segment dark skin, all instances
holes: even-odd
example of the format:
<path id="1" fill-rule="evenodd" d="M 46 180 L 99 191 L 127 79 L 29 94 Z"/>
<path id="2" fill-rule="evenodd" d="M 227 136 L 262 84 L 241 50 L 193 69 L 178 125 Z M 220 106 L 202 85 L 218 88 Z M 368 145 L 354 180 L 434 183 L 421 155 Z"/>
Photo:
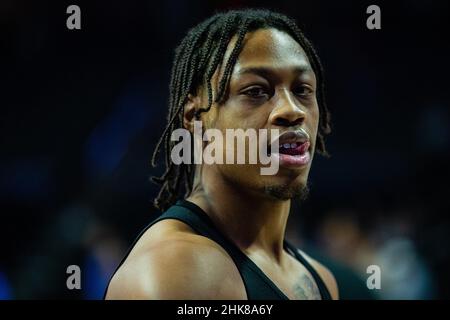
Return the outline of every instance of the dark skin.
<path id="1" fill-rule="evenodd" d="M 202 208 L 211 218 L 219 229 L 225 234 L 291 299 L 320 299 L 319 291 L 311 275 L 300 262 L 282 248 L 292 197 L 300 194 L 306 185 L 311 163 L 301 166 L 281 166 L 276 175 L 261 176 L 259 164 L 231 165 L 199 165 L 196 169 L 193 191 L 187 199 Z M 301 128 L 309 134 L 311 146 L 311 161 L 314 151 L 319 119 L 319 110 L 316 97 L 316 77 L 301 46 L 287 34 L 275 29 L 260 29 L 246 35 L 243 49 L 233 70 L 226 99 L 222 104 L 213 104 L 210 111 L 200 114 L 205 129 L 214 128 L 224 131 L 228 128 L 280 129 L 280 133 Z M 143 235 L 111 282 L 107 295 L 107 299 L 248 299 L 238 270 L 227 252 L 216 243 L 195 233 L 190 227 L 179 221 L 169 219 L 157 223 Z M 184 111 L 184 127 L 192 131 L 195 111 L 207 104 L 207 92 L 200 87 L 196 95 L 190 95 Z M 338 299 L 338 289 L 333 275 L 321 264 L 306 256 L 322 278 L 334 299 Z M 223 71 L 223 64 L 212 77 L 212 84 L 214 89 Z M 225 56 L 226 60 L 236 39 L 232 39 Z M 267 190 L 278 189 L 276 194 Z"/>

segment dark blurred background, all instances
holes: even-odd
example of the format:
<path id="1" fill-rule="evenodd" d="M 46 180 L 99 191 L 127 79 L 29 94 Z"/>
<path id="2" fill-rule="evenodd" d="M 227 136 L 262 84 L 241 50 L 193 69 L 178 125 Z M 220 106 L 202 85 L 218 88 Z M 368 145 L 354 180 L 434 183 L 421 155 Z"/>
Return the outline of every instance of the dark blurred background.
<path id="1" fill-rule="evenodd" d="M 293 210 L 287 237 L 328 265 L 337 276 L 342 298 L 417 299 L 450 298 L 450 274 L 449 166 L 450 160 L 449 37 L 447 33 L 450 6 L 447 0 L 419 1 L 286 1 L 193 0 L 141 1 L 53 1 L 1 0 L 0 5 L 0 113 L 0 196 L 1 208 L 0 299 L 74 298 L 101 299 L 107 281 L 133 239 L 144 226 L 159 214 L 152 206 L 152 199 L 157 190 L 148 177 L 161 171 L 150 167 L 151 153 L 165 123 L 169 73 L 174 49 L 188 29 L 218 10 L 243 7 L 271 8 L 296 18 L 316 47 L 325 67 L 328 103 L 332 111 L 334 131 L 327 141 L 331 159 L 316 157 L 311 174 L 311 197 Z M 66 268 L 74 263 L 82 269 L 82 290 L 66 289 Z M 382 30 L 366 29 L 366 9 L 372 3 L 381 7 Z M 367 267 L 373 264 L 380 266 L 382 273 L 381 290 L 367 290 Z M 81 7 L 81 30 L 68 30 L 66 9 L 72 3 Z"/>

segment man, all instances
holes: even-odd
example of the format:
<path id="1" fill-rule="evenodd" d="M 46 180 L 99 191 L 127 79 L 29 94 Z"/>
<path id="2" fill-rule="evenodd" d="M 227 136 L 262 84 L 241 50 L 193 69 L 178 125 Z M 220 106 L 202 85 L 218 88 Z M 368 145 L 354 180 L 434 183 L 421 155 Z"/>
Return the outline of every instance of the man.
<path id="1" fill-rule="evenodd" d="M 338 290 L 333 275 L 323 266 L 285 241 L 284 236 L 292 199 L 305 197 L 308 191 L 307 180 L 314 152 L 326 154 L 324 137 L 329 131 L 329 115 L 323 96 L 323 81 L 321 64 L 312 46 L 292 20 L 283 15 L 265 10 L 240 10 L 217 14 L 190 30 L 176 50 L 170 86 L 168 125 L 155 151 L 153 162 L 163 145 L 166 152 L 166 172 L 155 180 L 163 186 L 154 203 L 158 208 L 167 211 L 141 234 L 111 280 L 106 295 L 108 299 L 338 299 Z M 281 134 L 271 139 L 278 139 L 279 150 L 269 150 L 279 161 L 279 169 L 275 175 L 261 175 L 262 164 L 175 164 L 170 156 L 175 143 L 171 138 L 171 132 L 182 127 L 193 133 L 195 120 L 201 121 L 204 130 L 214 128 L 224 133 L 226 129 L 278 129 Z M 186 189 L 186 198 L 177 202 L 182 186 Z M 224 146 L 224 152 L 236 151 Z"/>

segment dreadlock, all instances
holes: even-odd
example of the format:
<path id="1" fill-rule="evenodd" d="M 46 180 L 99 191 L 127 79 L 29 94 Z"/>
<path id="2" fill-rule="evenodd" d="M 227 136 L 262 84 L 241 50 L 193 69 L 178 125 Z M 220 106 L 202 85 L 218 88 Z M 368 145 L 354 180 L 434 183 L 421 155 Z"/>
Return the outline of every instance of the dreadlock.
<path id="1" fill-rule="evenodd" d="M 324 140 L 325 135 L 331 133 L 330 122 L 330 115 L 324 97 L 324 90 L 323 69 L 319 58 L 312 45 L 293 20 L 282 14 L 266 10 L 244 9 L 246 10 L 235 10 L 216 14 L 190 30 L 175 50 L 175 55 L 172 68 L 169 89 L 169 109 L 166 126 L 155 148 L 152 158 L 152 167 L 156 166 L 157 158 L 161 149 L 165 149 L 165 172 L 159 177 L 152 177 L 152 180 L 162 186 L 154 202 L 155 207 L 163 211 L 175 202 L 180 191 L 183 180 L 187 196 L 191 192 L 194 174 L 194 164 L 183 164 L 175 165 L 170 158 L 170 154 L 175 142 L 170 139 L 172 132 L 176 129 L 183 127 L 183 109 L 190 93 L 196 93 L 200 86 L 205 86 L 208 94 L 208 105 L 204 108 L 198 110 L 195 115 L 198 119 L 200 113 L 209 111 L 214 102 L 222 103 L 228 86 L 232 70 L 242 49 L 245 35 L 249 32 L 265 28 L 274 28 L 287 33 L 295 39 L 304 50 L 316 75 L 318 85 L 317 96 L 320 114 L 316 151 L 320 154 L 328 156 Z M 235 35 L 237 40 L 225 66 L 222 77 L 219 82 L 216 96 L 214 100 L 211 79 L 215 71 L 221 64 L 230 41 Z"/>

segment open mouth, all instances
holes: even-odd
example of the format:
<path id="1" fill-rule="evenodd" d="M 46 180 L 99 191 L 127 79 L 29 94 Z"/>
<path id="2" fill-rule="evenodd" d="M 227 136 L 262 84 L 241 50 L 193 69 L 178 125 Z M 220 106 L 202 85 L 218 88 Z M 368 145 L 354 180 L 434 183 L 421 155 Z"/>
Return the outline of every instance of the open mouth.
<path id="1" fill-rule="evenodd" d="M 293 155 L 300 155 L 305 154 L 308 150 L 310 146 L 309 140 L 302 143 L 300 142 L 289 143 L 285 143 L 279 146 L 279 152 L 280 154 Z"/>
<path id="2" fill-rule="evenodd" d="M 277 152 L 271 148 L 271 153 L 275 156 L 279 156 L 279 161 L 281 166 L 295 167 L 302 166 L 306 165 L 311 160 L 310 151 L 310 142 L 309 135 L 303 130 L 298 130 L 294 131 L 289 131 L 282 134 L 278 137 L 278 144 L 279 142 L 278 152 Z"/>

